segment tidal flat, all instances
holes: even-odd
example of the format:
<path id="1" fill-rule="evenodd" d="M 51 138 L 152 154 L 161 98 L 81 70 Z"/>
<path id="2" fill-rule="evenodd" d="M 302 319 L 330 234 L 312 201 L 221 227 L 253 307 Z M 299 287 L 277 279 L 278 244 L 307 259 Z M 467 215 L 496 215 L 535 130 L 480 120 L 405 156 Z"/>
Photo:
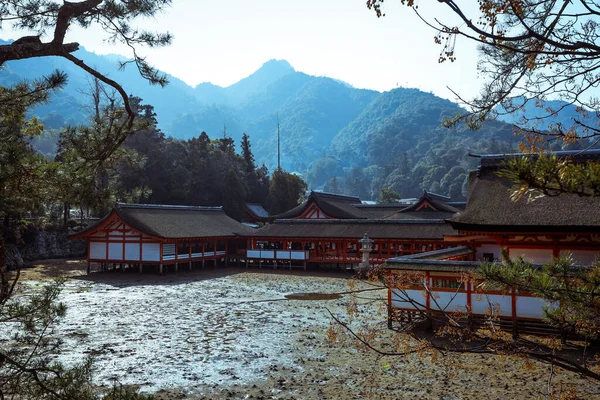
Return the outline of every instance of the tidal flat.
<path id="1" fill-rule="evenodd" d="M 84 274 L 84 262 L 77 260 L 55 260 L 41 263 L 23 274 L 21 291 L 33 290 L 52 276 L 70 275 L 60 299 L 69 309 L 54 333 L 64 338 L 65 346 L 59 358 L 68 363 L 78 362 L 88 355 L 94 358 L 94 382 L 102 387 L 117 383 L 139 387 L 141 391 L 156 394 L 158 400 L 185 399 L 476 399 L 519 399 L 546 398 L 548 366 L 538 363 L 526 364 L 515 358 L 468 354 L 445 356 L 434 362 L 428 357 L 381 357 L 371 351 L 364 351 L 350 343 L 331 345 L 326 338 L 332 321 L 329 311 L 343 318 L 346 314 L 347 296 L 305 296 L 301 294 L 332 294 L 347 292 L 353 275 L 345 271 L 301 271 L 231 268 L 218 269 L 210 268 L 159 275 L 115 271 Z M 381 328 L 377 341 L 384 348 L 393 338 L 393 333 L 385 328 L 385 317 L 377 303 L 365 299 L 360 306 L 360 317 L 355 324 L 375 321 Z M 574 387 L 583 398 L 600 398 L 600 385 L 563 371 L 553 379 L 556 388 Z M 364 296 L 385 298 L 385 291 L 376 291 Z"/>

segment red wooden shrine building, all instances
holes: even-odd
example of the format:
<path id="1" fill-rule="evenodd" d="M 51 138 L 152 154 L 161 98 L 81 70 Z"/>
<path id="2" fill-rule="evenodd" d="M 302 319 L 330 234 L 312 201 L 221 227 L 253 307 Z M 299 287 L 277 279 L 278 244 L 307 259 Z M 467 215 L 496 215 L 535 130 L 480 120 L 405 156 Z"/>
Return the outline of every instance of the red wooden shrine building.
<path id="1" fill-rule="evenodd" d="M 506 157 L 521 157 L 522 155 L 481 156 L 480 168 L 469 175 L 469 193 L 466 208 L 446 220 L 458 234 L 444 236 L 446 243 L 459 243 L 467 246 L 433 253 L 423 253 L 417 256 L 401 256 L 387 260 L 383 266 L 389 270 L 390 283 L 410 276 L 417 281 L 405 290 L 390 290 L 388 302 L 392 311 L 409 312 L 420 311 L 435 312 L 440 310 L 470 312 L 477 317 L 489 316 L 491 306 L 499 319 L 511 319 L 515 322 L 539 321 L 543 319 L 545 302 L 524 292 L 512 290 L 508 293 L 491 290 L 478 290 L 479 282 L 466 282 L 464 273 L 476 271 L 481 261 L 501 262 L 501 253 L 504 248 L 510 258 L 521 257 L 537 265 L 550 261 L 559 256 L 569 255 L 576 265 L 588 266 L 600 256 L 600 198 L 563 194 L 539 198 L 530 203 L 525 198 L 515 203 L 511 198 L 514 183 L 498 176 L 497 171 L 501 168 Z M 559 157 L 568 157 L 577 162 L 600 161 L 600 152 L 592 151 L 584 154 L 577 152 L 558 152 Z"/>
<path id="2" fill-rule="evenodd" d="M 221 207 L 203 207 L 127 204 L 117 204 L 113 210 L 96 225 L 73 235 L 69 238 L 82 238 L 88 240 L 88 272 L 90 262 L 100 263 L 105 269 L 108 265 L 120 265 L 122 269 L 131 266 L 137 266 L 141 272 L 145 266 L 157 266 L 161 274 L 165 266 L 172 266 L 176 272 L 180 264 L 191 268 L 196 264 L 204 265 L 206 261 L 211 261 L 216 265 L 217 261 L 226 260 L 229 253 L 236 254 L 245 247 L 245 240 L 240 240 L 240 235 L 250 234 L 252 230 L 227 216 Z"/>
<path id="3" fill-rule="evenodd" d="M 443 238 L 447 235 L 457 235 L 456 231 L 443 220 L 459 210 L 448 204 L 449 198 L 425 192 L 422 197 L 412 204 L 365 205 L 357 197 L 317 192 L 313 191 L 302 204 L 282 214 L 274 216 L 272 223 L 253 232 L 248 238 L 246 264 L 298 266 L 306 268 L 307 263 L 338 265 L 353 267 L 361 263 L 361 255 L 358 248 L 359 241 L 365 233 L 374 241 L 374 248 L 369 257 L 372 263 L 381 263 L 388 258 L 457 246 L 458 243 L 446 243 Z"/>

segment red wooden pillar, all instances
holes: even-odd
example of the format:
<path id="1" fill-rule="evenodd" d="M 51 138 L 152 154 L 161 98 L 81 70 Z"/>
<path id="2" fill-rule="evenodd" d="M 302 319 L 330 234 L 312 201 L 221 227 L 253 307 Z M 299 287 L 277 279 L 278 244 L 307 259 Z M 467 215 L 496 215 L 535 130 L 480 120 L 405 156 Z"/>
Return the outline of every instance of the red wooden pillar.
<path id="1" fill-rule="evenodd" d="M 109 243 L 110 245 L 108 231 L 105 231 L 105 239 L 106 243 L 105 254 L 105 260 L 108 261 L 109 257 Z"/>
<path id="2" fill-rule="evenodd" d="M 123 228 L 122 237 L 123 242 L 122 245 L 122 255 L 121 260 L 123 261 L 127 258 L 125 257 L 126 243 L 126 238 L 125 231 Z"/>

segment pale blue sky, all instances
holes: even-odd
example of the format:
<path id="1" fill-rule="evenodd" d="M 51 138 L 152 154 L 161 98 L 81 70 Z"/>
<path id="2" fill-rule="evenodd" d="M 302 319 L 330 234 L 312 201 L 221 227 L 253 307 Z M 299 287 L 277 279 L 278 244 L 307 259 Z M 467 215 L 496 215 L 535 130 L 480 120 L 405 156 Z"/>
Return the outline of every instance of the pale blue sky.
<path id="1" fill-rule="evenodd" d="M 297 70 L 313 75 L 331 77 L 343 80 L 357 87 L 385 91 L 399 86 L 418 88 L 455 101 L 447 86 L 468 98 L 476 95 L 480 87 L 476 70 L 477 56 L 474 44 L 466 41 L 457 42 L 457 62 L 438 64 L 437 60 L 441 47 L 433 42 L 434 32 L 420 21 L 408 7 L 400 5 L 398 0 L 386 0 L 386 17 L 378 19 L 373 11 L 368 10 L 364 0 L 253 0 L 208 1 L 204 0 L 174 0 L 171 8 L 153 20 L 142 21 L 140 26 L 160 31 L 170 31 L 174 36 L 174 42 L 170 47 L 159 49 L 141 49 L 139 53 L 146 55 L 151 64 L 183 80 L 193 86 L 204 81 L 227 86 L 249 75 L 270 58 L 285 59 Z M 73 30 L 69 32 L 67 40 L 77 41 L 87 49 L 100 54 L 115 53 L 132 56 L 126 47 L 104 43 L 101 29 Z M 445 7 L 436 1 L 421 1 L 420 10 L 426 14 L 444 15 Z M 18 35 L 5 30 L 0 33 L 6 39 Z"/>

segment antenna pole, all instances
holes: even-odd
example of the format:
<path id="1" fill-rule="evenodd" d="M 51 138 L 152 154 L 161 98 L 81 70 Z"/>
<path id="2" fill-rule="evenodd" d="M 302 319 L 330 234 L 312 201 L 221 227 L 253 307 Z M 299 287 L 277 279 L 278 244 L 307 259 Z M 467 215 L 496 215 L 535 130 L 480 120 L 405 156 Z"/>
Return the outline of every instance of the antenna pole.
<path id="1" fill-rule="evenodd" d="M 277 156 L 278 161 L 277 166 L 278 164 L 278 169 L 281 169 L 280 164 L 280 128 L 278 114 L 277 112 Z"/>

